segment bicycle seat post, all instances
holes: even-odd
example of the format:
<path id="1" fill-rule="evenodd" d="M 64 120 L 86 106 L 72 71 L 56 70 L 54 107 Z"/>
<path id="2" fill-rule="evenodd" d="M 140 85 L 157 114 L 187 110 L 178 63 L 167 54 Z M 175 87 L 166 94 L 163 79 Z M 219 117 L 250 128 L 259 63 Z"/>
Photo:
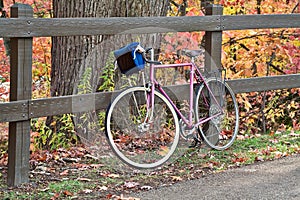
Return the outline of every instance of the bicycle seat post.
<path id="1" fill-rule="evenodd" d="M 191 57 L 191 62 L 194 63 L 195 57 L 193 57 L 195 56 Z"/>

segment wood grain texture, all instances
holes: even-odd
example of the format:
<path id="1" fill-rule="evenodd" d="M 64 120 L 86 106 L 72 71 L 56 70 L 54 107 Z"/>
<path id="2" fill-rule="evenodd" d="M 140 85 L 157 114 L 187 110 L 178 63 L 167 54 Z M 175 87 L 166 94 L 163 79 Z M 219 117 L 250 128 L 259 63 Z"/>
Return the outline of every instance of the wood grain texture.
<path id="1" fill-rule="evenodd" d="M 5 103 L 0 103 L 0 122 L 6 122 L 26 120 L 33 118 L 57 115 L 68 113 L 72 113 L 85 112 L 97 110 L 105 110 L 112 99 L 112 96 L 116 96 L 120 91 L 115 92 L 111 92 L 95 93 L 79 95 L 74 95 L 39 99 L 24 101 L 20 101 Z M 236 94 L 241 93 L 256 92 L 262 91 L 295 88 L 300 88 L 300 74 L 294 74 L 288 75 L 262 77 L 250 78 L 231 80 L 226 81 Z M 186 84 L 182 85 L 167 86 L 167 91 L 171 91 L 175 96 L 181 100 L 186 99 L 189 94 L 189 85 Z"/>
<path id="2" fill-rule="evenodd" d="M 274 14 L 272 15 L 244 15 L 226 16 L 222 16 L 221 22 L 221 26 L 222 30 L 234 30 L 253 29 L 257 29 L 278 28 L 300 28 L 300 14 Z"/>
<path id="3" fill-rule="evenodd" d="M 105 35 L 126 34 L 135 33 L 139 34 L 146 33 L 183 32 L 196 31 L 203 31 L 208 30 L 212 31 L 216 30 L 220 30 L 220 16 L 208 16 L 202 17 L 196 16 L 194 17 L 121 17 L 99 18 L 66 18 L 38 19 L 33 18 L 21 19 L 0 19 L 0 37 L 32 37 L 55 36 L 65 36 L 88 35 Z"/>
<path id="4" fill-rule="evenodd" d="M 227 81 L 228 83 L 235 93 L 242 93 L 253 92 L 257 91 L 257 92 L 261 91 L 274 90 L 283 89 L 296 88 L 300 88 L 300 74 L 293 74 L 291 75 L 270 76 L 266 77 L 258 77 L 241 79 L 231 80 Z"/>
<path id="5" fill-rule="evenodd" d="M 17 117 L 23 116 L 22 120 L 11 122 L 9 124 L 8 161 L 8 175 L 7 182 L 9 186 L 15 186 L 24 183 L 29 182 L 29 178 L 28 174 L 29 170 L 29 163 L 30 153 L 29 149 L 30 145 L 30 118 L 24 119 L 27 115 L 21 112 L 27 107 L 26 103 L 22 103 L 19 116 Z M 13 101 L 22 101 L 31 99 L 32 95 L 32 68 L 33 38 L 11 38 L 10 42 L 11 46 L 10 65 L 10 100 L 17 109 L 18 105 Z M 11 17 L 33 17 L 33 10 L 30 5 L 20 4 L 16 4 L 11 7 Z"/>
<path id="6" fill-rule="evenodd" d="M 0 103 L 0 122 L 12 122 L 25 120 L 29 119 L 28 112 L 28 101 L 26 100 L 22 101 L 19 101 L 3 103 Z"/>
<path id="7" fill-rule="evenodd" d="M 62 36 L 89 35 L 103 35 L 126 34 L 135 33 L 139 34 L 146 33 L 182 32 L 201 31 L 235 30 L 269 28 L 300 28 L 300 14 L 276 14 L 272 15 L 248 15 L 226 16 L 221 15 L 211 16 L 168 17 L 121 17 L 99 18 L 53 18 L 49 19 L 25 18 L 20 18 L 0 19 L 0 37 L 27 37 Z"/>

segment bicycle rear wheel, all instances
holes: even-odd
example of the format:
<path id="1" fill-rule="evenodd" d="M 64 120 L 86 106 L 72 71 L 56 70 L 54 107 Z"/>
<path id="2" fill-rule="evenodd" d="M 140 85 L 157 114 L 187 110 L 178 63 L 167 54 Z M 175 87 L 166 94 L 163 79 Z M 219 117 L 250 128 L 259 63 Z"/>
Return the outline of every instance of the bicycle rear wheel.
<path id="1" fill-rule="evenodd" d="M 211 78 L 206 81 L 208 86 L 207 88 L 205 84 L 201 85 L 199 89 L 196 97 L 195 106 L 195 113 L 197 122 L 203 120 L 204 123 L 200 124 L 198 128 L 199 133 L 204 142 L 210 147 L 214 149 L 221 150 L 226 149 L 231 146 L 235 139 L 238 133 L 239 123 L 239 118 L 238 105 L 234 94 L 228 84 L 216 78 Z M 211 92 L 207 89 L 210 88 Z"/>
<path id="2" fill-rule="evenodd" d="M 149 108 L 146 103 L 150 101 L 150 94 L 149 89 L 142 87 L 132 87 L 122 92 L 113 100 L 106 113 L 106 134 L 109 144 L 116 155 L 125 163 L 132 167 L 140 169 L 150 169 L 158 167 L 167 162 L 176 149 L 179 139 L 179 122 L 175 110 L 166 98 L 160 93 L 156 91 L 154 93 L 154 108 Z"/>

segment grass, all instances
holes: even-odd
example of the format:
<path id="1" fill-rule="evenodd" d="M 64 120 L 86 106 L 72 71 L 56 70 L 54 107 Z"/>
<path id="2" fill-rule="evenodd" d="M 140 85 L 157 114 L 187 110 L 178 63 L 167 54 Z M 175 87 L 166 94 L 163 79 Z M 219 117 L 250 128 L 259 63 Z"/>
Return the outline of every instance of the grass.
<path id="1" fill-rule="evenodd" d="M 41 175 L 31 177 L 31 182 L 16 188 L 7 188 L 5 181 L 5 173 L 0 175 L 0 196 L 3 199 L 78 199 L 101 199 L 112 198 L 116 195 L 126 194 L 132 192 L 136 192 L 146 186 L 149 188 L 156 188 L 165 185 L 173 184 L 179 181 L 200 178 L 204 175 L 211 173 L 216 173 L 231 168 L 238 167 L 258 162 L 276 159 L 294 154 L 300 154 L 300 132 L 291 132 L 279 133 L 273 134 L 267 134 L 244 137 L 239 137 L 229 149 L 224 151 L 220 151 L 210 150 L 206 148 L 200 148 L 191 149 L 185 154 L 174 162 L 167 166 L 162 167 L 160 170 L 144 173 L 118 171 L 112 166 L 104 166 L 96 169 L 74 170 L 73 168 L 67 176 L 60 176 L 53 174 L 50 175 L 58 178 L 52 179 L 52 177 Z M 64 170 L 67 166 L 63 168 L 48 165 L 57 171 Z M 81 162 L 90 163 L 95 163 L 88 160 Z"/>
<path id="2" fill-rule="evenodd" d="M 300 153 L 300 132 L 291 132 L 279 133 L 274 134 L 269 134 L 259 135 L 248 137 L 244 137 L 237 139 L 234 143 L 229 149 L 222 151 L 213 150 L 205 149 L 195 149 L 194 151 L 190 151 L 176 161 L 173 165 L 180 169 L 186 169 L 186 167 L 191 165 L 195 168 L 200 168 L 205 169 L 212 170 L 216 172 L 228 169 L 228 168 L 237 167 L 250 164 L 257 162 L 276 159 L 298 153 Z M 189 170 L 185 170 L 179 176 L 185 176 L 184 172 L 188 176 Z"/>

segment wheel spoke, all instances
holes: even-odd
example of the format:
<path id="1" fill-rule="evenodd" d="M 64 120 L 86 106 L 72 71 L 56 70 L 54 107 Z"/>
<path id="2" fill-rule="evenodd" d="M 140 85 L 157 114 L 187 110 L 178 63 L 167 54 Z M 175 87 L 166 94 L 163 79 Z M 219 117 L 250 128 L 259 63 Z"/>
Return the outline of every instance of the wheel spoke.
<path id="1" fill-rule="evenodd" d="M 155 91 L 154 108 L 149 109 L 147 105 L 147 98 L 151 96 L 147 94 L 145 87 L 133 87 L 122 92 L 111 104 L 107 112 L 106 119 L 106 134 L 110 145 L 118 157 L 127 164 L 133 167 L 141 169 L 147 169 L 159 167 L 168 160 L 175 150 L 179 139 L 179 124 L 175 110 L 163 95 Z M 151 116 L 152 120 L 149 120 L 149 116 Z"/>
<path id="2" fill-rule="evenodd" d="M 238 106 L 234 94 L 227 84 L 216 78 L 212 78 L 207 80 L 207 84 L 210 90 L 204 84 L 200 86 L 196 99 L 195 106 L 196 120 L 199 121 L 203 119 L 204 123 L 200 124 L 198 128 L 199 133 L 201 137 L 208 146 L 215 149 L 222 150 L 230 147 L 235 139 L 238 132 L 239 121 L 238 114 Z"/>

